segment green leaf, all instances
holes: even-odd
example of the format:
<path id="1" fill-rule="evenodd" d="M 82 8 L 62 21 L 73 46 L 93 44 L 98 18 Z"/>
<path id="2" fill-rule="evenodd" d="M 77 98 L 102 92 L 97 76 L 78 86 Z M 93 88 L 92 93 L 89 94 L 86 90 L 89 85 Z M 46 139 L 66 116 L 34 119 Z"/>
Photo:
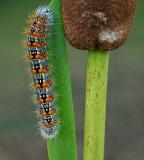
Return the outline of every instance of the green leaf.
<path id="1" fill-rule="evenodd" d="M 49 8 L 54 12 L 55 24 L 53 32 L 52 30 L 52 35 L 50 35 L 50 39 L 48 40 L 50 56 L 52 59 L 52 63 L 54 63 L 54 71 L 53 76 L 55 80 L 56 85 L 55 90 L 57 94 L 57 105 L 58 111 L 57 116 L 60 120 L 60 128 L 59 135 L 55 138 L 51 140 L 47 140 L 48 152 L 49 156 L 49 160 L 77 160 L 77 155 L 76 138 L 74 120 L 73 106 L 72 97 L 69 68 L 68 63 L 66 52 L 65 36 L 64 35 L 61 6 L 61 0 L 54 0 L 50 2 Z"/>

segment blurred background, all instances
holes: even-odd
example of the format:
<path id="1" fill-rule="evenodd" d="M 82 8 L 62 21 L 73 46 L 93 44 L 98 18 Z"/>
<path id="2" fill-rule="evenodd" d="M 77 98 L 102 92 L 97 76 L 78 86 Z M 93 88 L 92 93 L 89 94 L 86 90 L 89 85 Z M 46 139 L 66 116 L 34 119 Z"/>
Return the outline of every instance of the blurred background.
<path id="1" fill-rule="evenodd" d="M 16 0 L 0 0 L 0 54 L 1 52 L 0 61 L 0 160 L 47 160 L 47 151 L 45 143 L 40 137 L 34 122 L 35 122 L 34 116 L 32 113 L 34 107 L 31 101 L 31 97 L 32 93 L 29 88 L 29 84 L 30 80 L 27 74 L 23 57 L 25 53 L 22 47 L 22 42 L 23 38 L 22 31 L 24 27 L 27 16 L 36 7 L 47 2 L 47 0 L 26 0 L 22 1 Z M 136 19 L 127 42 L 120 48 L 114 51 L 110 55 L 110 61 L 108 86 L 107 109 L 106 136 L 105 159 L 108 160 L 143 160 L 144 158 L 144 109 L 144 40 L 144 0 L 139 0 L 138 3 Z M 73 94 L 75 110 L 75 119 L 77 131 L 78 142 L 79 160 L 82 160 L 83 130 L 84 111 L 85 81 L 86 75 L 87 53 L 73 48 L 67 44 L 71 73 Z"/>

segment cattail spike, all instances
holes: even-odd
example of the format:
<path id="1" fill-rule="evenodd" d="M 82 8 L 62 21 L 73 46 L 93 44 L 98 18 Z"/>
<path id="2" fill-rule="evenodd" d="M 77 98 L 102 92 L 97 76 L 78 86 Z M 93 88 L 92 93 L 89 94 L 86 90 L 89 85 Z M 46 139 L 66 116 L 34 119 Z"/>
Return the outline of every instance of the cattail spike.
<path id="1" fill-rule="evenodd" d="M 136 5 L 136 0 L 77 0 L 79 1 L 73 0 L 62 0 L 62 5 L 64 25 L 65 33 L 66 37 L 70 44 L 80 49 L 91 50 L 98 48 L 102 50 L 111 50 L 117 48 L 122 45 L 127 38 L 134 18 Z"/>

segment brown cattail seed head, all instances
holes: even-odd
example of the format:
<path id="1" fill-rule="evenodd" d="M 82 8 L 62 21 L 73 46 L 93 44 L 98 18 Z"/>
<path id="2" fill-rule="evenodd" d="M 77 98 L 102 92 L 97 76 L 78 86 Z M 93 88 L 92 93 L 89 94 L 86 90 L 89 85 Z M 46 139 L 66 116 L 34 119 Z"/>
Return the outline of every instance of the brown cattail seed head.
<path id="1" fill-rule="evenodd" d="M 65 33 L 66 37 L 70 44 L 80 49 L 90 50 L 98 48 L 102 50 L 111 50 L 119 47 L 127 38 L 134 18 L 136 5 L 136 0 L 62 0 L 62 5 L 64 24 Z"/>

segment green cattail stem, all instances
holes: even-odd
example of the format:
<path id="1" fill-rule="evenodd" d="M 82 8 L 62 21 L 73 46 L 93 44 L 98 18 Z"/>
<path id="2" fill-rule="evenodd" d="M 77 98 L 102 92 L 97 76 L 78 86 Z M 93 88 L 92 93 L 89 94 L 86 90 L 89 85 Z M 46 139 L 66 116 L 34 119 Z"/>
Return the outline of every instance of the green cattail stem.
<path id="1" fill-rule="evenodd" d="M 56 92 L 58 95 L 57 105 L 58 109 L 57 116 L 60 120 L 60 130 L 59 135 L 55 138 L 51 140 L 47 140 L 48 152 L 49 156 L 49 160 L 77 160 L 77 155 L 75 127 L 74 122 L 73 108 L 72 95 L 70 81 L 70 76 L 69 69 L 66 52 L 65 38 L 64 36 L 63 25 L 61 9 L 61 0 L 52 0 L 49 6 L 50 10 L 51 8 L 54 13 L 55 17 L 55 25 L 53 33 L 54 33 L 54 36 L 51 36 L 50 40 L 48 42 L 50 45 L 49 50 L 51 53 L 55 58 L 54 60 L 53 58 L 55 70 L 54 75 L 53 75 L 56 82 Z"/>
<path id="2" fill-rule="evenodd" d="M 105 130 L 106 100 L 107 83 L 108 71 L 109 52 L 93 51 L 89 51 L 88 60 L 87 75 L 86 90 L 85 119 L 84 140 L 84 160 L 103 160 L 104 156 L 104 148 Z"/>

